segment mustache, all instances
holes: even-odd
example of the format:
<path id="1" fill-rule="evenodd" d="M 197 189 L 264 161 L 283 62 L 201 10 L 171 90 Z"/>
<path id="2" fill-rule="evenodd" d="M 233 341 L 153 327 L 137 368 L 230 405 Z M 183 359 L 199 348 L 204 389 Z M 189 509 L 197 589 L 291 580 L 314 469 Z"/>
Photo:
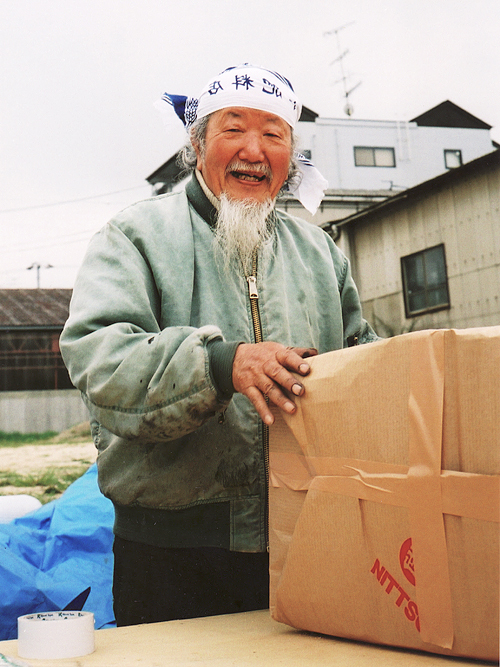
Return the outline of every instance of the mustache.
<path id="1" fill-rule="evenodd" d="M 245 172 L 256 173 L 261 174 L 270 180 L 272 177 L 272 170 L 266 165 L 262 163 L 249 163 L 239 160 L 235 160 L 229 164 L 226 170 L 226 173 L 233 172 Z"/>

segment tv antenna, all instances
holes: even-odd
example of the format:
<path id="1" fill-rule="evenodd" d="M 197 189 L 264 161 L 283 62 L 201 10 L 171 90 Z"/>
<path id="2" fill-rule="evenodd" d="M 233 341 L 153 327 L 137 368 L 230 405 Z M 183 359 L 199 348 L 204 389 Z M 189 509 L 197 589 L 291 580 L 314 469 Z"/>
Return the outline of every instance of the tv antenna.
<path id="1" fill-rule="evenodd" d="M 28 270 L 36 269 L 37 283 L 37 289 L 41 288 L 40 287 L 40 273 L 41 269 L 46 269 L 55 268 L 50 264 L 42 265 L 38 262 L 34 262 L 31 266 L 27 267 L 27 271 Z"/>
<path id="2" fill-rule="evenodd" d="M 343 84 L 345 102 L 344 113 L 349 117 L 353 115 L 354 109 L 350 101 L 350 95 L 361 85 L 361 81 L 357 83 L 352 87 L 348 89 L 347 80 L 349 77 L 345 74 L 344 65 L 344 58 L 348 55 L 349 51 L 348 49 L 342 51 L 339 35 L 340 32 L 347 27 L 355 23 L 354 20 L 337 28 L 325 32 L 323 36 L 335 35 L 339 55 L 329 65 L 333 65 L 338 62 L 340 66 L 341 74 L 341 78 L 335 82 L 335 84 L 339 83 Z"/>

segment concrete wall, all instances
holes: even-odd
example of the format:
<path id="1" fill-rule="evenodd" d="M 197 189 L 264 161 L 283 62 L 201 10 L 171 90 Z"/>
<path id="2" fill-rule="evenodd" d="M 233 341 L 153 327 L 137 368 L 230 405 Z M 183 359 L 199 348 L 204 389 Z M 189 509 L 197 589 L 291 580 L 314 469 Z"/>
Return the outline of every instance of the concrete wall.
<path id="1" fill-rule="evenodd" d="M 26 391 L 6 392 L 0 392 L 0 431 L 6 432 L 39 433 L 49 431 L 60 432 L 89 419 L 87 410 L 81 398 L 80 391 L 70 389 L 68 390 Z"/>

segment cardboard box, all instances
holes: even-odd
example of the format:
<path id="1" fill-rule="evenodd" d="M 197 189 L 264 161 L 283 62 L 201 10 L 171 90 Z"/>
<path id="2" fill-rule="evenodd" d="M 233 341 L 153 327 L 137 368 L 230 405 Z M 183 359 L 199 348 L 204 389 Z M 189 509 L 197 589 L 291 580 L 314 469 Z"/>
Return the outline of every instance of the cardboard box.
<path id="1" fill-rule="evenodd" d="M 486 660 L 498 660 L 499 633 L 500 398 L 500 326 L 476 329 L 414 332 L 371 344 L 328 353 L 311 359 L 312 372 L 304 381 L 306 392 L 294 417 L 278 415 L 270 434 L 270 542 L 271 612 L 274 619 L 301 629 L 371 642 Z"/>

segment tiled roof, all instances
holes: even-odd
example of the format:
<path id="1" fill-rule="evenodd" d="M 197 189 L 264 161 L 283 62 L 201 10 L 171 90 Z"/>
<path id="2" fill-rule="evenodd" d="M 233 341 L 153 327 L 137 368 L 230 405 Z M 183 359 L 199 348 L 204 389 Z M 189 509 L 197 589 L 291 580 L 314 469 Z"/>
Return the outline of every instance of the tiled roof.
<path id="1" fill-rule="evenodd" d="M 21 327 L 62 327 L 68 317 L 69 305 L 72 293 L 72 289 L 0 289 L 0 328 Z"/>

